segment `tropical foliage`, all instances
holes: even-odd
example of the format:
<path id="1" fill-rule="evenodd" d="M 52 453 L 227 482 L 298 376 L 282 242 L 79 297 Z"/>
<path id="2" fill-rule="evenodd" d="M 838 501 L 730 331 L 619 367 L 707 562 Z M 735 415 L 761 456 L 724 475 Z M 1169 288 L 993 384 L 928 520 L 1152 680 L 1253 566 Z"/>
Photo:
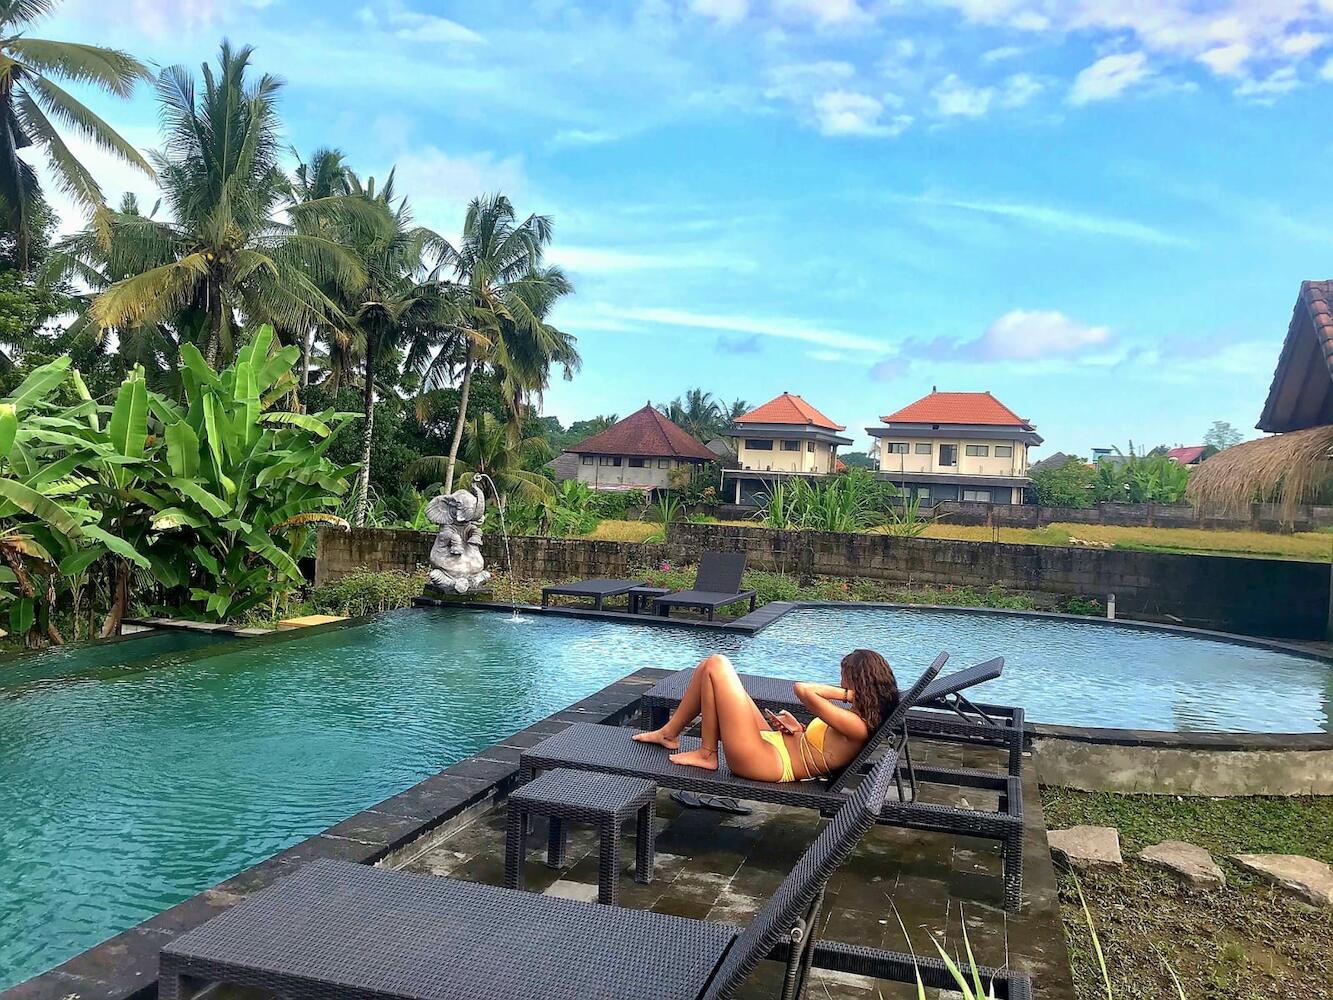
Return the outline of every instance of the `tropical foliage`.
<path id="1" fill-rule="evenodd" d="M 896 489 L 864 469 L 850 469 L 846 473 L 813 481 L 798 476 L 787 482 L 778 481 L 769 491 L 758 498 L 760 508 L 755 518 L 770 528 L 846 532 L 861 531 L 884 522 Z"/>
<path id="2" fill-rule="evenodd" d="M 706 443 L 725 432 L 735 419 L 752 408 L 748 402 L 738 399 L 728 404 L 712 394 L 699 388 L 692 388 L 668 403 L 659 405 L 658 409 L 674 423 L 691 433 L 697 439 Z"/>
<path id="3" fill-rule="evenodd" d="M 6 232 L 17 240 L 20 258 L 26 267 L 28 243 L 35 230 L 34 219 L 44 204 L 36 170 L 18 155 L 20 150 L 38 146 L 60 190 L 91 211 L 101 208 L 104 200 L 100 185 L 74 154 L 60 131 L 60 126 L 99 148 L 151 174 L 151 169 L 140 153 L 101 118 L 61 86 L 58 81 L 85 83 L 118 97 L 129 97 L 137 83 L 150 77 L 146 68 L 130 55 L 114 49 L 33 37 L 29 32 L 30 25 L 53 12 L 60 0 L 0 0 L 0 116 L 5 124 L 0 130 L 0 212 Z"/>
<path id="4" fill-rule="evenodd" d="M 1171 504 L 1185 502 L 1191 471 L 1160 453 L 1137 454 L 1131 444 L 1127 452 L 1104 458 L 1094 466 L 1077 457 L 1071 457 L 1061 466 L 1034 470 L 1032 476 L 1035 501 L 1044 506 L 1067 507 L 1087 507 L 1096 502 L 1152 503 Z"/>
<path id="5" fill-rule="evenodd" d="M 94 400 L 80 374 L 66 358 L 38 367 L 0 406 L 0 601 L 8 610 L 10 630 L 33 642 L 64 639 L 54 621 L 57 610 L 74 613 L 76 622 L 103 610 L 102 635 L 115 634 L 128 608 L 133 575 L 147 577 L 146 592 L 209 619 L 234 616 L 302 582 L 297 562 L 314 524 L 340 522 L 332 512 L 354 469 L 335 467 L 323 456 L 344 417 L 329 412 L 313 415 L 277 409 L 274 403 L 289 396 L 298 347 L 274 351 L 272 330 L 260 330 L 226 370 L 216 373 L 192 344 L 182 347 L 183 404 L 150 390 L 141 369 L 130 373 L 108 407 Z"/>

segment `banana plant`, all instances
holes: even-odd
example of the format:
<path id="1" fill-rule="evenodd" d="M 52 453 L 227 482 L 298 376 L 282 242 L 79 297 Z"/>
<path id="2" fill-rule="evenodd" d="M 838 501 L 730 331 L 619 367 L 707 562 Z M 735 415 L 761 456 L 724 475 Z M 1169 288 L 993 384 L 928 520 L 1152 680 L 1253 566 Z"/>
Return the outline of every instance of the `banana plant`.
<path id="1" fill-rule="evenodd" d="M 334 511 L 358 467 L 336 466 L 324 456 L 338 431 L 354 414 L 293 412 L 275 408 L 296 387 L 291 369 L 300 352 L 296 345 L 276 350 L 272 328 L 262 327 L 225 371 L 214 373 L 198 350 L 187 344 L 181 349 L 185 408 L 150 394 L 147 406 L 162 426 L 166 466 L 157 495 L 161 500 L 151 524 L 173 543 L 154 563 L 161 584 L 187 589 L 189 603 L 213 620 L 236 616 L 302 582 L 297 560 L 315 524 L 347 525 Z"/>

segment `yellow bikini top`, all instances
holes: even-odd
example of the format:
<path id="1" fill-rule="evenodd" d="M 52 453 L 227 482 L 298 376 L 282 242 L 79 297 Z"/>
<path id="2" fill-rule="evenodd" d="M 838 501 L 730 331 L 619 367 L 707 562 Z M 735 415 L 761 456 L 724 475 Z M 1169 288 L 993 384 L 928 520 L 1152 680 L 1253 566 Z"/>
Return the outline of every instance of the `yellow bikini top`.
<path id="1" fill-rule="evenodd" d="M 815 718 L 805 729 L 800 738 L 799 748 L 808 773 L 813 777 L 818 774 L 826 774 L 830 771 L 824 749 L 825 738 L 828 730 L 828 724 L 821 719 Z"/>

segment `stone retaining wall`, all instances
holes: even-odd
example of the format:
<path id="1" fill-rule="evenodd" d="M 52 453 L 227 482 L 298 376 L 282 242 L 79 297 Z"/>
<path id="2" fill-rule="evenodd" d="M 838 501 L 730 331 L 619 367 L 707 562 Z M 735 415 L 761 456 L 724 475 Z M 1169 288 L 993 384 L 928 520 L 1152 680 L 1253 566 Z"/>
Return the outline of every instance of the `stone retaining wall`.
<path id="1" fill-rule="evenodd" d="M 695 562 L 704 550 L 746 551 L 751 567 L 807 577 L 818 575 L 880 579 L 900 584 L 987 588 L 993 586 L 1024 592 L 1103 599 L 1114 592 L 1119 615 L 1227 631 L 1282 638 L 1323 639 L 1328 625 L 1330 567 L 1326 564 L 1278 560 L 908 538 L 884 535 L 787 532 L 713 524 L 672 524 L 666 544 L 608 542 L 519 536 L 509 540 L 515 569 L 519 577 L 549 579 L 629 575 L 634 569 L 662 562 Z M 322 529 L 314 579 L 318 586 L 360 569 L 412 571 L 427 567 L 432 538 L 430 533 L 363 529 L 344 532 Z M 485 554 L 489 565 L 505 565 L 501 538 L 487 536 Z"/>
<path id="2" fill-rule="evenodd" d="M 931 508 L 932 513 L 948 524 L 1025 528 L 1037 528 L 1056 523 L 1064 523 L 1132 527 L 1195 528 L 1219 530 L 1246 530 L 1267 532 L 1316 530 L 1333 525 L 1333 506 L 1303 505 L 1296 508 L 1291 521 L 1284 521 L 1278 508 L 1271 504 L 1252 504 L 1248 516 L 1237 516 L 1186 505 L 1109 503 L 1099 503 L 1087 508 L 1047 507 L 1032 505 L 1008 505 L 963 501 L 940 501 Z"/>

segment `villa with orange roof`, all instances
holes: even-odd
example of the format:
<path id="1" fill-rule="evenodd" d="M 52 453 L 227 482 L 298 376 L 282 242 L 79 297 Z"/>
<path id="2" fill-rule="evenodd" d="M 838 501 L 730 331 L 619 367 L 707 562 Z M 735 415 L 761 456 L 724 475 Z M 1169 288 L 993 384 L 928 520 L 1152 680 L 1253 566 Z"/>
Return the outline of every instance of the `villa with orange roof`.
<path id="1" fill-rule="evenodd" d="M 853 444 L 851 439 L 839 435 L 846 428 L 830 419 L 797 394 L 784 393 L 736 418 L 726 436 L 734 441 L 738 469 L 723 469 L 720 495 L 739 505 L 752 505 L 757 495 L 768 491 L 774 483 L 790 477 L 814 478 L 831 474 L 838 470 L 837 447 Z"/>
<path id="2" fill-rule="evenodd" d="M 933 389 L 930 394 L 882 418 L 880 426 L 866 428 L 873 441 L 871 452 L 882 477 L 893 482 L 928 506 L 940 500 L 959 500 L 1006 504 L 1022 504 L 1025 489 L 1030 486 L 1028 450 L 1043 443 L 1033 424 L 1015 413 L 988 392 L 940 392 Z"/>

